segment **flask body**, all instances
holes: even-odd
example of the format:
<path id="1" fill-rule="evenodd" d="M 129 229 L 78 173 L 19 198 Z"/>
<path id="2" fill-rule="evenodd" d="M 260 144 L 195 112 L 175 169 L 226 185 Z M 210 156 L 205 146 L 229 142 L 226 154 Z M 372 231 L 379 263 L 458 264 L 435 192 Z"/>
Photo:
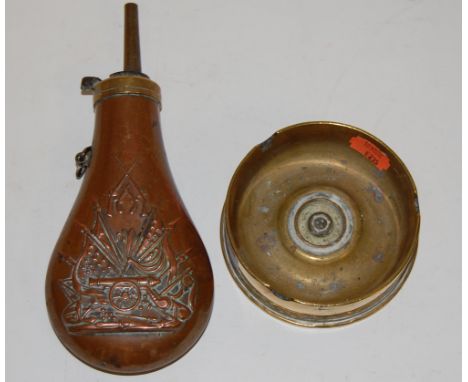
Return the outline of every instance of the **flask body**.
<path id="1" fill-rule="evenodd" d="M 49 316 L 53 327 L 60 340 L 73 354 L 86 363 L 100 370 L 122 374 L 136 374 L 156 370 L 178 359 L 193 346 L 205 329 L 211 312 L 213 289 L 213 276 L 205 248 L 182 203 L 168 167 L 159 124 L 159 104 L 152 99 L 141 95 L 121 94 L 99 100 L 95 107 L 96 119 L 91 161 L 78 196 L 51 257 L 46 280 L 46 297 Z"/>

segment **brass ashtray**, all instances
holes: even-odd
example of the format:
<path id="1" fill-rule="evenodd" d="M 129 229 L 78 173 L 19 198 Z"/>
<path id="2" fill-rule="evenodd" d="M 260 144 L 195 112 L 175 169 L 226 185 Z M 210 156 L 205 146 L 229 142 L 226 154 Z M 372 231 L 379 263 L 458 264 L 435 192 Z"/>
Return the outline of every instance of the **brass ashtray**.
<path id="1" fill-rule="evenodd" d="M 392 150 L 377 138 L 358 128 L 336 122 L 309 122 L 288 127 L 273 134 L 269 139 L 252 149 L 238 167 L 231 181 L 224 207 L 221 225 L 221 236 L 224 255 L 231 274 L 239 286 L 248 297 L 265 311 L 278 318 L 297 325 L 313 327 L 331 327 L 350 323 L 372 314 L 390 300 L 399 290 L 409 274 L 416 256 L 420 218 L 416 187 L 405 165 Z"/>

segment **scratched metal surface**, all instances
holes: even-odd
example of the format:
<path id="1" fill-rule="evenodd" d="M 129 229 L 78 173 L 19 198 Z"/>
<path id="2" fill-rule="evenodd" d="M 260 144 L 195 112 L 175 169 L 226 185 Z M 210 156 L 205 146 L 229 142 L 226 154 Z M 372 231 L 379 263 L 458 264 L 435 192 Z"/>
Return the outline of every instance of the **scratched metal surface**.
<path id="1" fill-rule="evenodd" d="M 144 71 L 160 84 L 163 94 L 162 126 L 168 157 L 178 188 L 208 249 L 215 274 L 215 305 L 209 328 L 194 349 L 176 363 L 156 373 L 133 378 L 139 381 L 215 381 L 279 381 L 301 379 L 320 381 L 453 381 L 461 379 L 461 337 L 460 156 L 461 2 L 429 0 L 370 0 L 313 2 L 294 0 L 286 2 L 265 0 L 226 2 L 185 0 L 177 3 L 140 1 L 140 20 Z M 269 317 L 247 300 L 230 278 L 221 253 L 218 224 L 228 182 L 238 163 L 248 150 L 280 127 L 308 120 L 336 120 L 361 127 L 385 141 L 405 161 L 418 187 L 422 217 L 418 260 L 404 288 L 388 306 L 368 319 L 348 327 L 327 330 L 295 328 Z M 81 183 L 74 179 L 74 154 L 90 144 L 94 117 L 90 98 L 79 95 L 79 82 L 84 75 L 104 76 L 121 68 L 122 1 L 45 1 L 8 0 L 6 9 L 7 47 L 7 203 L 6 293 L 7 311 L 7 380 L 22 381 L 38 378 L 49 381 L 112 381 L 118 378 L 86 367 L 63 348 L 49 326 L 44 299 L 44 279 L 49 257 Z"/>

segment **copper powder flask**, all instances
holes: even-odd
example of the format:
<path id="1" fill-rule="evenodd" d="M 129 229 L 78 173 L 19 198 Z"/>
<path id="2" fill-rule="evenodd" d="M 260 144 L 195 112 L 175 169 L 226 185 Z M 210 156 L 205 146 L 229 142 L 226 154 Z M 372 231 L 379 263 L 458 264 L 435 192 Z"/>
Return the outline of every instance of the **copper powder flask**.
<path id="1" fill-rule="evenodd" d="M 158 85 L 141 72 L 138 31 L 137 9 L 135 4 L 127 4 L 125 8 L 125 71 L 114 74 L 102 81 L 94 77 L 83 78 L 82 88 L 83 94 L 93 94 L 96 120 L 92 146 L 76 156 L 78 177 L 85 176 L 78 196 L 51 257 L 46 280 L 46 300 L 51 323 L 58 337 L 68 350 L 85 363 L 103 371 L 122 374 L 134 374 L 152 371 L 163 367 L 178 359 L 196 343 L 206 327 L 211 313 L 213 296 L 213 276 L 206 250 L 178 194 L 167 163 L 159 124 L 160 90 Z"/>
<path id="2" fill-rule="evenodd" d="M 268 313 L 287 322 L 308 327 L 331 327 L 350 323 L 368 316 L 383 306 L 397 293 L 408 276 L 416 256 L 420 218 L 416 187 L 405 165 L 391 149 L 378 139 L 365 131 L 345 124 L 330 122 L 310 122 L 292 126 L 279 131 L 266 141 L 252 149 L 240 164 L 231 180 L 221 220 L 221 240 L 226 263 L 236 283 L 250 299 Z"/>

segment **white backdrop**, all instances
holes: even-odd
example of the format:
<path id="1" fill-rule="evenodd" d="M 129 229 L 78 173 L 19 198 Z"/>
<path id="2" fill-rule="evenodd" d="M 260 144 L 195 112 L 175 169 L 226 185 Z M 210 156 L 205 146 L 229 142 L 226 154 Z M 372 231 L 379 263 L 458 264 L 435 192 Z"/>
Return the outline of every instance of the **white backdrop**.
<path id="1" fill-rule="evenodd" d="M 257 1 L 155 1 L 139 1 L 143 70 L 161 85 L 163 93 L 162 127 L 169 161 L 179 190 L 209 252 L 215 276 L 215 305 L 209 327 L 197 345 L 178 362 L 158 372 L 129 379 L 137 381 L 264 381 L 458 381 L 461 373 L 461 177 L 461 2 L 452 0 Z M 218 233 L 220 214 L 230 176 L 249 149 L 283 126 L 309 120 L 335 120 L 362 127 L 386 142 L 405 161 L 418 186 L 422 216 L 419 254 L 410 278 L 395 299 L 381 311 L 360 323 L 337 329 L 304 329 L 293 327 L 269 317 L 247 300 L 231 279 L 222 257 Z M 80 96 L 79 82 L 84 75 L 105 76 L 122 68 L 123 1 L 107 0 L 8 0 L 6 9 L 7 43 L 7 244 L 6 248 L 7 344 L 7 381 L 116 381 L 122 378 L 97 371 L 76 360 L 59 342 L 49 325 L 44 298 L 44 279 L 50 255 L 81 184 L 74 177 L 74 154 L 91 143 L 94 118 L 90 97 Z"/>

